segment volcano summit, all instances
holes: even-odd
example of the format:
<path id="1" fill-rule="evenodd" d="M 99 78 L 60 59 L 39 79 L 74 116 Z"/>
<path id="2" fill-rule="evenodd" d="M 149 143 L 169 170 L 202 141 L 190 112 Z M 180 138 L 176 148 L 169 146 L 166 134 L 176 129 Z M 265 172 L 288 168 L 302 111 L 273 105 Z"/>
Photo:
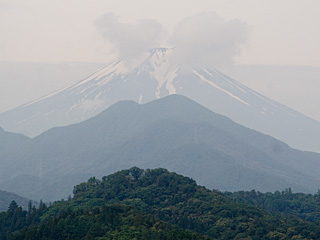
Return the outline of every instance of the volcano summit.
<path id="1" fill-rule="evenodd" d="M 124 60 L 117 60 L 105 66 L 81 81 L 75 84 L 1 114 L 0 115 L 0 126 L 9 131 L 22 133 L 31 137 L 39 135 L 46 130 L 56 126 L 63 126 L 83 121 L 96 115 L 120 100 L 133 100 L 139 103 L 144 103 L 173 94 L 181 94 L 194 100 L 213 111 L 226 116 L 245 126 L 272 136 L 287 143 L 292 147 L 300 149 L 320 152 L 320 123 L 303 115 L 258 93 L 234 80 L 221 72 L 211 67 L 205 66 L 193 68 L 183 66 L 173 60 L 174 49 L 158 48 L 151 50 L 142 58 L 129 68 Z"/>

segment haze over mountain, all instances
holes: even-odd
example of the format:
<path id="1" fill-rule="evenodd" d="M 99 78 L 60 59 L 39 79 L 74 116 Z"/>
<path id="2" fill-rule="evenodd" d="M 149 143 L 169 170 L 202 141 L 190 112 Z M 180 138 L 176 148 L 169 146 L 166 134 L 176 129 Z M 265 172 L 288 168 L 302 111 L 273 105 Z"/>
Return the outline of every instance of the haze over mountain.
<path id="1" fill-rule="evenodd" d="M 149 168 L 163 167 L 194 178 L 199 184 L 212 188 L 231 191 L 236 190 L 252 190 L 267 191 L 282 190 L 288 187 L 292 187 L 293 191 L 316 192 L 319 187 L 320 154 L 297 151 L 273 138 L 242 126 L 221 115 L 215 113 L 185 97 L 178 95 L 173 95 L 141 105 L 132 101 L 123 101 L 115 104 L 100 114 L 86 121 L 70 126 L 54 128 L 32 139 L 26 138 L 21 135 L 4 132 L 0 135 L 8 145 L 0 151 L 1 166 L 0 179 L 0 189 L 10 190 L 21 195 L 34 199 L 52 200 L 67 197 L 75 184 L 93 176 L 99 177 L 115 171 L 134 166 Z M 8 141 L 14 137 L 18 139 L 13 142 Z"/>
<path id="2" fill-rule="evenodd" d="M 66 86 L 74 83 L 87 76 L 106 64 L 99 63 L 73 62 L 48 62 L 44 63 L 26 62 L 10 62 L 0 61 L 0 82 L 1 86 L 0 91 L 0 113 L 4 112 L 38 98 L 51 93 Z"/>
<path id="3" fill-rule="evenodd" d="M 320 122 L 320 99 L 318 94 L 320 74 L 320 67 L 315 67 L 299 65 L 235 65 L 223 68 L 220 70 L 250 88 L 268 97 L 300 112 Z"/>
<path id="4" fill-rule="evenodd" d="M 192 68 L 181 65 L 172 60 L 174 49 L 156 48 L 147 53 L 137 64 L 128 68 L 124 61 L 118 60 L 102 68 L 87 78 L 75 84 L 4 113 L 0 115 L 0 126 L 9 131 L 24 133 L 33 137 L 54 126 L 62 126 L 83 121 L 101 112 L 114 103 L 121 100 L 133 100 L 140 103 L 144 103 L 175 93 L 184 95 L 196 101 L 214 111 L 229 117 L 235 121 L 250 128 L 263 132 L 287 143 L 291 146 L 299 149 L 316 151 L 320 151 L 320 123 L 305 116 L 254 91 L 214 69 L 209 67 L 202 67 Z"/>
<path id="5" fill-rule="evenodd" d="M 14 201 L 25 209 L 27 209 L 29 201 L 29 200 L 18 195 L 13 193 L 0 190 L 0 212 L 2 211 L 6 211 L 11 202 Z"/>

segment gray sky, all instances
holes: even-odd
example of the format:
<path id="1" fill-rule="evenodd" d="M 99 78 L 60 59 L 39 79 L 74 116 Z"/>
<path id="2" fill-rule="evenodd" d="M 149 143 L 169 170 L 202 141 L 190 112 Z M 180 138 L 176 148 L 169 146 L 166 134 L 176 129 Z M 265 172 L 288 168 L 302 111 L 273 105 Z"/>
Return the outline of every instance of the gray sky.
<path id="1" fill-rule="evenodd" d="M 111 44 L 103 39 L 101 32 L 95 24 L 96 20 L 104 14 L 112 12 L 118 17 L 120 22 L 136 24 L 141 19 L 153 19 L 161 24 L 169 32 L 181 21 L 187 17 L 203 12 L 214 12 L 227 21 L 236 19 L 247 24 L 248 32 L 246 41 L 242 48 L 242 52 L 236 58 L 236 63 L 247 64 L 289 64 L 319 66 L 320 49 L 319 45 L 320 39 L 320 1 L 316 0 L 199 0 L 134 0 L 27 0 L 0 0 L 0 61 L 66 61 L 105 62 L 111 59 L 110 53 L 114 52 Z"/>
<path id="2" fill-rule="evenodd" d="M 108 62 L 118 56 L 132 58 L 147 48 L 159 46 L 177 46 L 178 59 L 192 59 L 200 63 L 210 62 L 215 65 L 224 64 L 233 64 L 300 65 L 320 67 L 320 0 L 314 0 L 173 0 L 134 0 L 4 0 L 0 0 L 0 61 L 41 62 L 61 62 L 65 61 L 82 62 Z M 320 89 L 320 80 L 312 82 L 312 89 Z M 2 91 L 9 84 L 0 79 Z M 314 107 L 316 118 L 320 119 L 319 108 Z M 320 102 L 320 98 L 315 96 L 309 101 Z M 312 107 L 307 114 L 312 115 Z M 264 84 L 255 84 L 258 88 Z M 295 106 L 294 102 L 291 107 Z"/>

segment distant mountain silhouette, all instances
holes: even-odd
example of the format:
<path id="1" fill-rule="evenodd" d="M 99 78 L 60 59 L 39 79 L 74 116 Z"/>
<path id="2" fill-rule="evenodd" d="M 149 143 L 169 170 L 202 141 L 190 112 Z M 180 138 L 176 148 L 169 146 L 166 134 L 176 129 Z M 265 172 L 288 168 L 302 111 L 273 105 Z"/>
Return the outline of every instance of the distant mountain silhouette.
<path id="1" fill-rule="evenodd" d="M 268 136 L 242 126 L 223 116 L 213 112 L 186 97 L 178 95 L 173 95 L 141 105 L 131 101 L 118 102 L 97 116 L 80 123 L 64 127 L 54 128 L 33 139 L 22 138 L 19 144 L 12 142 L 0 151 L 1 166 L 0 173 L 0 189 L 9 190 L 32 199 L 52 200 L 67 197 L 75 184 L 93 176 L 100 177 L 115 171 L 136 166 L 143 168 L 151 168 L 162 167 L 185 175 L 193 178 L 200 184 L 212 189 L 227 190 L 251 190 L 268 191 L 281 190 L 290 187 L 295 191 L 316 192 L 319 187 L 320 154 L 296 150 L 291 148 L 286 144 Z M 3 132 L 0 136 L 10 138 L 14 134 Z"/>
<path id="2" fill-rule="evenodd" d="M 29 200 L 11 192 L 3 191 L 0 190 L 0 212 L 3 211 L 7 211 L 9 206 L 12 201 L 14 201 L 19 205 L 23 207 L 25 209 L 27 209 L 29 201 Z M 32 203 L 35 204 L 35 202 Z"/>
<path id="3" fill-rule="evenodd" d="M 90 118 L 100 113 L 116 102 L 123 100 L 132 100 L 141 104 L 173 94 L 180 94 L 194 100 L 213 111 L 226 116 L 240 124 L 272 136 L 287 143 L 292 147 L 300 149 L 320 152 L 320 123 L 305 116 L 258 93 L 232 79 L 218 70 L 205 66 L 193 68 L 186 68 L 173 61 L 171 56 L 174 49 L 156 48 L 146 54 L 145 58 L 129 69 L 121 59 L 107 65 L 91 75 L 75 84 L 18 107 L 10 111 L 0 114 L 0 126 L 9 131 L 23 133 L 31 137 L 36 136 L 49 129 L 56 126 L 63 126 L 80 122 Z"/>

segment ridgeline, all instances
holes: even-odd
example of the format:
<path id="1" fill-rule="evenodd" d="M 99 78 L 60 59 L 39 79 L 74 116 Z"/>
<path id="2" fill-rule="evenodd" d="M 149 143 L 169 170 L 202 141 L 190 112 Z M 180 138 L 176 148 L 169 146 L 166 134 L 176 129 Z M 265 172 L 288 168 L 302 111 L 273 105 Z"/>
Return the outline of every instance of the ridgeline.
<path id="1" fill-rule="evenodd" d="M 195 181 L 164 169 L 144 170 L 135 167 L 117 172 L 101 179 L 90 178 L 87 182 L 75 186 L 72 198 L 56 202 L 49 207 L 40 202 L 38 209 L 30 207 L 26 212 L 14 204 L 11 204 L 8 211 L 0 214 L 2 239 L 95 239 L 99 240 L 114 239 L 255 239 L 320 239 L 320 230 L 319 221 L 307 221 L 292 213 L 287 215 L 273 212 L 269 209 L 264 210 L 262 205 L 255 204 L 247 197 L 240 198 L 239 193 L 224 193 L 214 190 L 212 191 L 197 185 Z M 275 199 L 279 195 L 274 194 Z"/>

